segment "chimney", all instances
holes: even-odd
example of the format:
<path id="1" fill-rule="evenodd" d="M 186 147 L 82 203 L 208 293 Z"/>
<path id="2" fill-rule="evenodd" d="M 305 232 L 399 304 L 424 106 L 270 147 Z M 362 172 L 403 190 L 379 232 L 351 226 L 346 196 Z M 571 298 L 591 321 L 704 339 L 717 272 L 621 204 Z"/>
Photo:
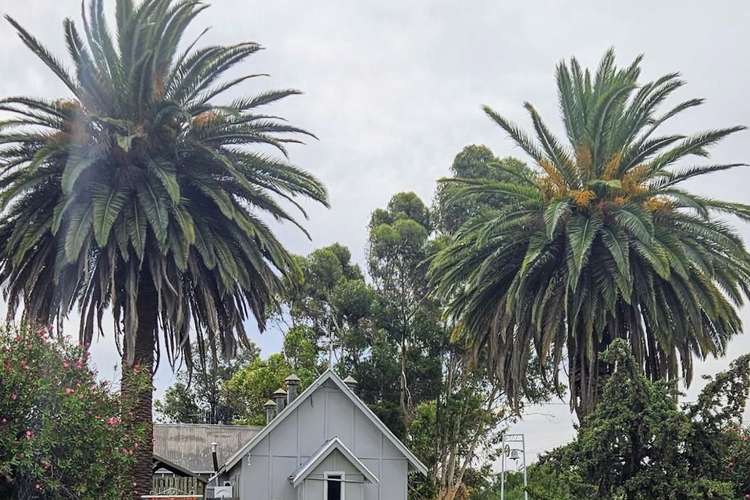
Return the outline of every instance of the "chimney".
<path id="1" fill-rule="evenodd" d="M 214 472 L 218 472 L 219 469 L 217 451 L 217 445 L 216 441 L 211 443 L 211 448 L 212 458 L 213 462 Z"/>
<path id="2" fill-rule="evenodd" d="M 300 379 L 294 374 L 290 374 L 285 380 L 286 387 L 287 393 L 287 405 L 296 399 L 299 393 Z"/>
<path id="3" fill-rule="evenodd" d="M 277 414 L 282 412 L 281 411 L 285 408 L 287 396 L 287 392 L 284 389 L 280 388 L 273 393 L 272 398 L 276 402 L 277 408 Z"/>
<path id="4" fill-rule="evenodd" d="M 343 380 L 343 381 L 352 392 L 357 393 L 358 383 L 359 382 L 350 375 Z"/>
<path id="5" fill-rule="evenodd" d="M 268 424 L 275 418 L 277 409 L 277 405 L 273 400 L 268 400 L 264 405 L 266 413 L 266 423 Z"/>

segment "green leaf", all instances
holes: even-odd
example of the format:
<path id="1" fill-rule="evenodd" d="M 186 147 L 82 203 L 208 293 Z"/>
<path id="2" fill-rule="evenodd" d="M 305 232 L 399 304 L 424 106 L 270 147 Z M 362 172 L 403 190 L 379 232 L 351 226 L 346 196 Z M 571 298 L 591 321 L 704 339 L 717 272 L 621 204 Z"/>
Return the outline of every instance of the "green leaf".
<path id="1" fill-rule="evenodd" d="M 201 183 L 197 187 L 211 199 L 217 206 L 224 216 L 231 220 L 235 219 L 235 211 L 234 204 L 230 196 L 224 191 L 206 183 Z"/>
<path id="2" fill-rule="evenodd" d="M 164 200 L 153 186 L 149 183 L 145 183 L 137 194 L 139 203 L 159 243 L 163 250 L 168 235 L 169 215 L 166 204 L 166 200 Z"/>
<path id="3" fill-rule="evenodd" d="M 602 241 L 612 257 L 617 267 L 618 274 L 616 280 L 626 301 L 628 301 L 632 290 L 632 282 L 630 274 L 629 245 L 626 234 L 622 233 L 617 234 L 609 228 L 605 226 L 601 230 Z"/>
<path id="4" fill-rule="evenodd" d="M 639 208 L 632 206 L 625 206 L 614 212 L 614 217 L 616 222 L 627 230 L 631 234 L 640 241 L 647 243 L 652 240 L 653 232 L 653 222 L 651 216 Z"/>
<path id="5" fill-rule="evenodd" d="M 149 169 L 159 180 L 169 195 L 172 202 L 175 205 L 180 202 L 180 187 L 175 170 L 172 165 L 167 166 L 155 161 L 149 162 Z"/>
<path id="6" fill-rule="evenodd" d="M 667 259 L 665 250 L 661 244 L 654 239 L 650 244 L 645 244 L 640 241 L 634 241 L 634 247 L 637 253 L 647 261 L 661 278 L 667 280 L 669 279 L 671 272 L 671 268 Z"/>
<path id="7" fill-rule="evenodd" d="M 216 265 L 216 255 L 213 243 L 213 235 L 210 229 L 205 225 L 199 225 L 195 226 L 196 232 L 195 246 L 202 257 L 204 263 L 208 269 L 214 269 Z"/>
<path id="8" fill-rule="evenodd" d="M 544 211 L 544 220 L 545 222 L 547 239 L 552 240 L 556 232 L 558 223 L 562 217 L 570 213 L 570 202 L 567 200 L 559 200 L 551 203 Z"/>
<path id="9" fill-rule="evenodd" d="M 86 240 L 89 236 L 92 230 L 92 202 L 84 206 L 78 206 L 76 210 L 71 214 L 69 227 L 66 234 L 64 247 L 66 261 L 70 263 L 77 261 L 82 248 Z"/>
<path id="10" fill-rule="evenodd" d="M 137 204 L 131 204 L 131 211 L 128 220 L 128 231 L 131 242 L 140 261 L 142 261 L 144 256 L 148 225 L 145 215 L 140 210 Z"/>
<path id="11" fill-rule="evenodd" d="M 96 158 L 88 157 L 81 158 L 81 157 L 74 155 L 70 156 L 63 172 L 61 184 L 62 188 L 64 194 L 68 195 L 72 193 L 75 184 L 77 180 L 83 172 L 94 164 L 97 160 Z"/>
<path id="12" fill-rule="evenodd" d="M 567 223 L 567 233 L 570 251 L 574 268 L 569 270 L 570 274 L 569 279 L 573 289 L 575 289 L 581 271 L 587 259 L 594 240 L 598 232 L 602 225 L 602 219 L 597 215 L 576 215 Z"/>
<path id="13" fill-rule="evenodd" d="M 67 211 L 74 202 L 76 198 L 72 196 L 67 196 L 62 198 L 54 208 L 53 211 L 53 216 L 52 220 L 51 231 L 53 235 L 57 234 L 63 220 Z"/>
<path id="14" fill-rule="evenodd" d="M 182 232 L 183 238 L 187 243 L 189 245 L 195 244 L 196 238 L 196 231 L 193 219 L 189 212 L 183 206 L 177 206 L 173 211 L 173 215 Z"/>
<path id="15" fill-rule="evenodd" d="M 112 227 L 120 214 L 125 207 L 129 197 L 129 193 L 125 191 L 111 188 L 107 185 L 101 184 L 94 187 L 92 191 L 93 209 L 94 222 L 93 224 L 95 237 L 98 245 L 102 248 L 107 244 Z"/>

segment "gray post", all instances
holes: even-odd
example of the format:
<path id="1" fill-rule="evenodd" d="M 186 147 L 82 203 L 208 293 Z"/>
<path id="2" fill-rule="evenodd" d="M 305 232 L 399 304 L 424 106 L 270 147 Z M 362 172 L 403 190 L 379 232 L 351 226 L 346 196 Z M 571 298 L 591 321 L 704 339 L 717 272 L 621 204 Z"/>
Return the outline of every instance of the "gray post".
<path id="1" fill-rule="evenodd" d="M 524 490 L 524 500 L 528 500 L 528 493 L 527 488 L 528 484 L 527 479 L 526 456 L 525 439 L 525 435 L 523 434 L 521 435 L 522 441 L 523 463 L 523 468 Z"/>
<path id="2" fill-rule="evenodd" d="M 355 379 L 350 375 L 343 380 L 343 381 L 347 386 L 350 390 L 356 394 L 358 386 L 358 381 Z"/>
<path id="3" fill-rule="evenodd" d="M 285 383 L 287 391 L 287 405 L 296 399 L 299 393 L 300 380 L 295 374 L 291 374 L 285 379 Z"/>
<path id="4" fill-rule="evenodd" d="M 268 400 L 264 405 L 265 410 L 266 414 L 266 423 L 268 424 L 274 419 L 276 415 L 277 405 L 274 401 Z"/>
<path id="5" fill-rule="evenodd" d="M 504 487 L 505 463 L 506 452 L 505 441 L 505 434 L 503 434 L 501 451 L 502 449 L 501 470 L 501 491 L 500 500 L 505 500 Z"/>
<path id="6" fill-rule="evenodd" d="M 285 407 L 286 402 L 287 398 L 287 393 L 284 389 L 280 388 L 273 393 L 272 398 L 275 402 L 277 406 L 277 414 L 281 412 Z"/>

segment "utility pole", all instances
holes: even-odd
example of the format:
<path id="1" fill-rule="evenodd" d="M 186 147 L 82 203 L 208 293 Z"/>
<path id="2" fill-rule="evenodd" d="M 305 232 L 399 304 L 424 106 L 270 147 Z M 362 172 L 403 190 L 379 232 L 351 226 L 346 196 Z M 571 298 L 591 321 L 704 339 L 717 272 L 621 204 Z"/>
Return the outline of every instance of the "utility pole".
<path id="1" fill-rule="evenodd" d="M 524 487 L 524 500 L 528 500 L 528 492 L 526 491 L 528 484 L 526 459 L 525 438 L 525 434 L 503 434 L 502 440 L 501 477 L 501 491 L 500 500 L 505 500 L 505 483 L 506 457 L 517 462 L 518 458 L 522 458 L 522 463 Z"/>

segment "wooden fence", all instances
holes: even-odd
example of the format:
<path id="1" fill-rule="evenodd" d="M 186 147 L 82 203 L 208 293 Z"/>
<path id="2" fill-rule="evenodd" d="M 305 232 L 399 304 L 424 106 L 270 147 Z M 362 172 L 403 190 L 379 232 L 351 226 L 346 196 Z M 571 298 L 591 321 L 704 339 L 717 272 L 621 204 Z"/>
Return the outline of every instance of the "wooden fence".
<path id="1" fill-rule="evenodd" d="M 152 480 L 152 493 L 156 495 L 163 493 L 174 493 L 179 492 L 183 494 L 194 494 L 203 496 L 204 492 L 205 484 L 194 477 L 184 477 L 168 474 L 155 474 Z"/>

